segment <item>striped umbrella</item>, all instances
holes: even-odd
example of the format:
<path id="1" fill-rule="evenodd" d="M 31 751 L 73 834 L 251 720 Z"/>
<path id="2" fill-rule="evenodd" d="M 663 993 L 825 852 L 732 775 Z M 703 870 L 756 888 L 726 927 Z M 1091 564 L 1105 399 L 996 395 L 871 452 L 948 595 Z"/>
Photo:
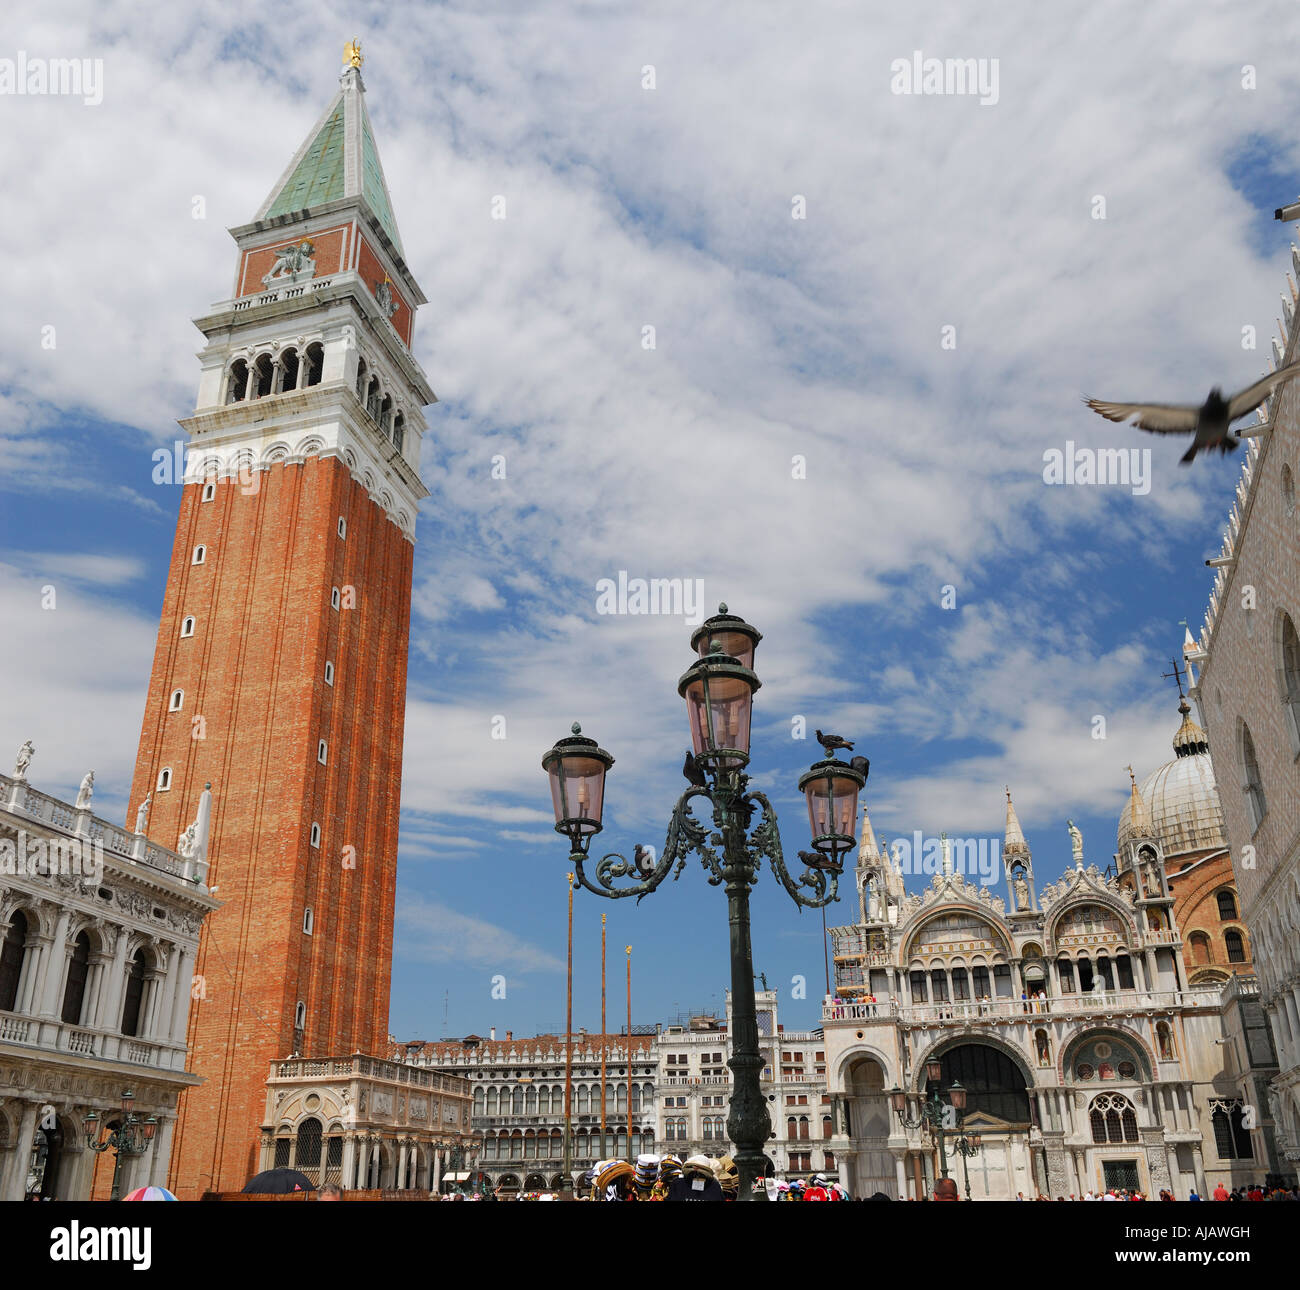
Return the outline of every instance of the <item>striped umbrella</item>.
<path id="1" fill-rule="evenodd" d="M 145 1186 L 137 1189 L 121 1198 L 125 1201 L 176 1201 L 177 1199 L 171 1192 L 164 1188 L 156 1186 Z"/>

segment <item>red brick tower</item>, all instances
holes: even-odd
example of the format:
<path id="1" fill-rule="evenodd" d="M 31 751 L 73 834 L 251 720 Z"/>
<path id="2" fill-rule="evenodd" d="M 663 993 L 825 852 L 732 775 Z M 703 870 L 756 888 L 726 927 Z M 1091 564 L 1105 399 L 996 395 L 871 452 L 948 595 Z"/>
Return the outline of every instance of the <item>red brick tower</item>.
<path id="1" fill-rule="evenodd" d="M 337 94 L 252 223 L 230 230 L 239 248 L 233 296 L 195 322 L 206 337 L 196 410 L 182 425 L 190 435 L 183 495 L 134 778 L 131 810 L 152 791 L 151 833 L 173 845 L 188 823 L 183 810 L 210 780 L 215 800 L 208 844 L 209 882 L 224 905 L 204 923 L 188 1036 L 191 1068 L 207 1081 L 182 1099 L 173 1147 L 171 1186 L 182 1197 L 240 1188 L 254 1170 L 269 1062 L 282 1057 L 384 1052 L 387 1040 L 414 526 L 424 488 L 418 472 L 424 406 L 436 400 L 410 349 L 413 311 L 426 301 L 406 264 L 364 101 L 360 70 L 346 67 Z"/>

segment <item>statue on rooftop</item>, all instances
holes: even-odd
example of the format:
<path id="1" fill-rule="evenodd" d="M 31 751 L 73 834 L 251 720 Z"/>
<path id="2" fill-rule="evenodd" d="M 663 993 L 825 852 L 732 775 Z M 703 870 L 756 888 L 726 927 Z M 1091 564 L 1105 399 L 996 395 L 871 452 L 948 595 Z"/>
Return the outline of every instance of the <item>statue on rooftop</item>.
<path id="1" fill-rule="evenodd" d="M 16 779 L 26 779 L 26 772 L 31 762 L 35 752 L 35 747 L 31 740 L 26 740 L 18 750 L 14 773 Z"/>

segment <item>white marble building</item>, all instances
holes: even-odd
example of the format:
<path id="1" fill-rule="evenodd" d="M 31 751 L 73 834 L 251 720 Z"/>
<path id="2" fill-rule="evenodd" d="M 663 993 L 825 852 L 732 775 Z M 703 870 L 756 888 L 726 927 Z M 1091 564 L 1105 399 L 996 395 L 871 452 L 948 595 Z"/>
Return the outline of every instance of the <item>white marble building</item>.
<path id="1" fill-rule="evenodd" d="M 890 1106 L 889 1090 L 903 1089 L 910 1120 L 927 1092 L 926 1064 L 940 1061 L 944 1090 L 956 1079 L 969 1091 L 965 1127 L 982 1135 L 982 1151 L 968 1163 L 972 1199 L 1077 1195 L 1118 1184 L 1153 1195 L 1167 1186 L 1179 1196 L 1264 1175 L 1205 1151 L 1218 1129 L 1240 1135 L 1242 1114 L 1235 1084 L 1224 1072 L 1220 990 L 1188 988 L 1162 857 L 1162 843 L 1135 785 L 1121 829 L 1114 875 L 1085 862 L 1078 833 L 1074 834 L 1075 863 L 1058 882 L 1036 890 L 1031 855 L 1008 794 L 1005 845 L 1006 899 L 954 872 L 950 852 L 924 891 L 907 893 L 896 862 L 879 848 L 865 810 L 858 866 L 859 922 L 832 930 L 837 992 L 824 1008 L 827 1075 L 837 1111 L 833 1143 L 843 1179 L 854 1193 L 920 1197 L 932 1189 L 938 1154 L 928 1130 L 904 1128 Z M 963 1161 L 951 1157 L 948 1170 L 964 1191 Z"/>
<path id="2" fill-rule="evenodd" d="M 143 811 L 133 833 L 92 814 L 93 775 L 72 805 L 37 791 L 25 779 L 32 752 L 27 744 L 14 776 L 0 776 L 0 1200 L 18 1200 L 32 1192 L 58 1199 L 90 1199 L 98 1154 L 86 1147 L 82 1119 L 93 1109 L 110 1128 L 120 1119 L 123 1093 L 134 1094 L 136 1115 L 158 1122 L 146 1153 L 123 1159 L 123 1191 L 148 1183 L 165 1184 L 178 1095 L 199 1080 L 185 1070 L 187 1020 L 194 982 L 192 972 L 203 917 L 220 903 L 207 892 L 204 852 L 211 793 L 203 793 L 193 831 L 182 842 L 183 854 L 148 841 Z M 94 1195 L 106 1197 L 111 1150 Z"/>
<path id="3" fill-rule="evenodd" d="M 1270 1115 L 1282 1164 L 1292 1180 L 1300 1170 L 1300 502 L 1296 499 L 1300 465 L 1300 384 L 1293 380 L 1281 386 L 1258 412 L 1258 423 L 1236 431 L 1248 440 L 1235 495 L 1214 567 L 1215 578 L 1199 639 L 1188 634 L 1183 651 L 1194 683 L 1192 690 L 1222 793 L 1223 820 L 1260 987 L 1259 999 L 1270 1023 L 1278 1068 L 1269 1088 Z M 1300 359 L 1296 284 L 1290 281 L 1284 293 L 1281 336 L 1272 343 L 1272 366 L 1284 366 Z M 1291 245 L 1292 266 L 1300 274 L 1300 247 Z"/>
<path id="4" fill-rule="evenodd" d="M 401 1061 L 389 1061 L 357 1054 L 350 1057 L 284 1060 L 271 1063 L 259 1168 L 291 1167 L 305 1173 L 317 1187 L 331 1182 L 347 1190 L 437 1191 L 457 1151 L 467 1166 L 476 1160 L 478 1143 L 470 1128 L 471 1086 L 467 1078 Z"/>
<path id="5" fill-rule="evenodd" d="M 756 1015 L 763 1066 L 760 1075 L 761 1088 L 768 1101 L 773 1135 L 764 1148 L 778 1176 L 793 1178 L 824 1172 L 834 1179 L 838 1172 L 831 1140 L 832 1110 L 826 1084 L 825 1045 L 821 1030 L 785 1031 L 778 1019 L 778 991 L 756 990 Z M 731 995 L 727 992 L 727 1021 L 702 1015 L 662 1027 L 653 1046 L 656 1063 L 655 1100 L 659 1119 L 657 1151 L 683 1157 L 697 1153 L 718 1156 L 732 1152 L 726 1129 L 733 1074 L 728 1066 Z"/>

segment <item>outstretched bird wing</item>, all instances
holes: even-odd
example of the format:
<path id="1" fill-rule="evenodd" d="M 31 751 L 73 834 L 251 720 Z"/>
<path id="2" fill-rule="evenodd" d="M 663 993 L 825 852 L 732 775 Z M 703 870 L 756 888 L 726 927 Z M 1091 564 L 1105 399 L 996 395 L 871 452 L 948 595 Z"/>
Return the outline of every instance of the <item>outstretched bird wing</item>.
<path id="1" fill-rule="evenodd" d="M 1108 402 L 1085 397 L 1086 406 L 1112 422 L 1123 422 L 1130 421 L 1147 431 L 1166 434 L 1177 433 L 1190 433 L 1198 427 L 1199 407 L 1192 405 Z"/>
<path id="2" fill-rule="evenodd" d="M 1296 374 L 1300 369 L 1300 360 L 1267 375 L 1231 397 L 1228 404 L 1228 421 L 1233 421 L 1257 408 L 1264 400 L 1270 396 L 1276 387 Z"/>

